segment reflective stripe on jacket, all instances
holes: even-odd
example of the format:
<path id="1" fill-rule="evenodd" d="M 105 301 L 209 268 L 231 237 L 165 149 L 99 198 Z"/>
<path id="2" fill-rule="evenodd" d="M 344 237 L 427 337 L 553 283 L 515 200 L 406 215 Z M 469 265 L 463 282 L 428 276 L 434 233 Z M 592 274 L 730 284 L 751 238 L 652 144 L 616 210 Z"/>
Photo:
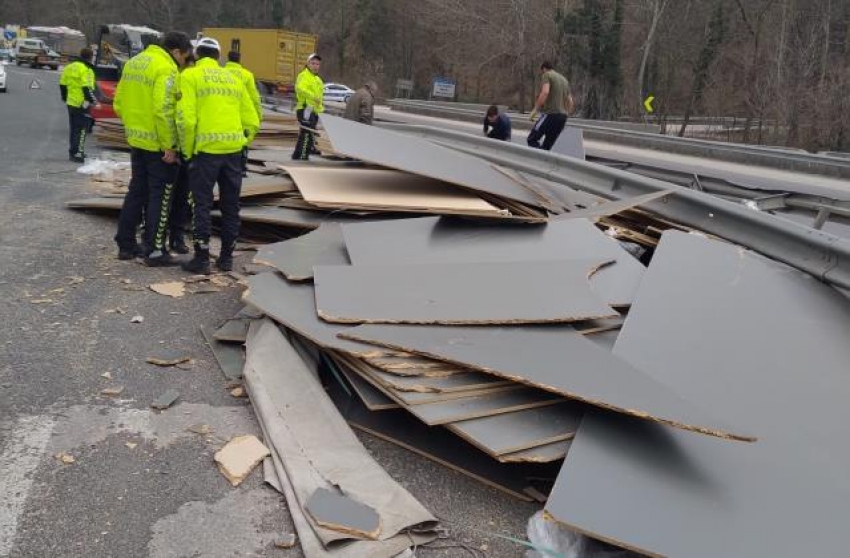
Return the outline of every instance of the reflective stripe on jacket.
<path id="1" fill-rule="evenodd" d="M 324 92 L 324 84 L 321 78 L 317 75 L 312 73 L 309 68 L 305 67 L 297 76 L 295 91 L 297 100 L 296 109 L 302 109 L 309 105 L 315 113 L 320 113 L 324 112 L 323 98 Z"/>
<path id="2" fill-rule="evenodd" d="M 178 69 L 177 63 L 167 51 L 156 45 L 150 45 L 142 52 L 129 60 L 123 67 L 122 75 L 113 100 L 113 108 L 124 124 L 127 141 L 133 147 L 149 151 L 161 151 L 177 148 L 177 139 L 175 115 Z"/>
<path id="3" fill-rule="evenodd" d="M 252 103 L 258 115 L 258 119 L 262 122 L 263 109 L 262 108 L 259 93 L 253 73 L 246 69 L 238 63 L 232 62 L 227 62 L 224 67 L 241 80 Z"/>
<path id="4" fill-rule="evenodd" d="M 81 107 L 86 100 L 88 100 L 84 89 L 86 88 L 93 92 L 95 85 L 95 77 L 93 69 L 87 64 L 81 60 L 77 60 L 65 67 L 60 78 L 59 85 L 65 87 L 67 92 L 66 101 L 67 105 L 73 107 Z"/>
<path id="5" fill-rule="evenodd" d="M 198 153 L 217 154 L 237 153 L 254 138 L 259 127 L 259 119 L 241 80 L 210 58 L 201 58 L 194 67 L 185 69 L 180 77 L 181 97 L 177 105 L 177 123 L 182 154 L 190 158 Z"/>

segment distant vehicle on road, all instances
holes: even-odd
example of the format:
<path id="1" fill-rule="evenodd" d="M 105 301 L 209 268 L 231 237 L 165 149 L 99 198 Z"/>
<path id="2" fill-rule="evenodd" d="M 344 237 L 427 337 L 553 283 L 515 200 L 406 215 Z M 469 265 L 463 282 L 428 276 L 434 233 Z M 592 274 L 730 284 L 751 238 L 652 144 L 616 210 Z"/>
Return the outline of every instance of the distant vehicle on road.
<path id="1" fill-rule="evenodd" d="M 9 48 L 0 48 L 0 61 L 13 61 L 15 57 L 13 49 Z"/>
<path id="2" fill-rule="evenodd" d="M 5 93 L 7 90 L 7 74 L 4 66 L 0 64 L 0 92 Z"/>
<path id="3" fill-rule="evenodd" d="M 43 67 L 47 67 L 56 71 L 60 64 L 60 58 L 59 54 L 49 48 L 42 39 L 20 38 L 16 40 L 15 52 L 16 64 L 20 66 L 24 64 L 29 64 L 32 68 Z"/>
<path id="4" fill-rule="evenodd" d="M 347 102 L 350 97 L 356 92 L 347 86 L 342 84 L 332 83 L 328 83 L 324 85 L 324 90 L 323 99 L 325 103 L 330 101 L 337 102 Z"/>

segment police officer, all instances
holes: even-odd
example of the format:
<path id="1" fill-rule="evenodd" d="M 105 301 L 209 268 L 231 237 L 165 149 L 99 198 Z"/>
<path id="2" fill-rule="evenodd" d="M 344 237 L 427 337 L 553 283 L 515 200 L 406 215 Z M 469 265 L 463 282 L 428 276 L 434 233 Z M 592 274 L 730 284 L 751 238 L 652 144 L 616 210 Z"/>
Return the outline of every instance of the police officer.
<path id="1" fill-rule="evenodd" d="M 65 67 L 61 75 L 59 83 L 62 100 L 66 103 L 68 109 L 70 130 L 69 139 L 69 160 L 81 163 L 85 161 L 85 148 L 86 136 L 90 129 L 90 118 L 88 114 L 89 107 L 98 105 L 94 94 L 95 78 L 92 62 L 93 50 L 87 47 L 81 50 L 79 58 Z"/>
<path id="2" fill-rule="evenodd" d="M 308 160 L 310 154 L 314 148 L 314 137 L 311 131 L 316 129 L 319 116 L 324 110 L 323 102 L 324 84 L 318 74 L 322 60 L 320 56 L 314 53 L 309 56 L 306 67 L 297 76 L 295 89 L 296 97 L 296 115 L 301 127 L 292 159 L 297 160 Z"/>
<path id="3" fill-rule="evenodd" d="M 186 58 L 193 50 L 188 36 L 180 32 L 169 32 L 164 35 L 160 45 L 151 45 L 125 63 L 112 105 L 124 124 L 126 137 L 131 149 L 131 181 L 119 218 L 118 229 L 115 239 L 119 248 L 119 259 L 130 259 L 144 254 L 146 265 L 157 267 L 175 264 L 165 245 L 173 186 L 178 172 L 178 141 L 175 121 L 176 87 L 179 67 L 185 64 Z M 136 233 L 144 211 L 144 250 L 136 245 Z"/>
<path id="4" fill-rule="evenodd" d="M 263 110 L 261 104 L 259 93 L 253 73 L 240 64 L 241 54 L 237 51 L 230 51 L 228 54 L 228 61 L 225 65 L 225 68 L 233 73 L 235 77 L 241 80 L 257 113 L 259 121 L 262 122 Z M 247 176 L 248 146 L 243 151 L 243 177 Z"/>
<path id="5" fill-rule="evenodd" d="M 192 197 L 193 219 L 194 257 L 182 267 L 187 271 L 198 274 L 210 274 L 210 261 L 211 211 L 213 203 L 213 188 L 218 182 L 219 192 L 219 206 L 222 216 L 222 246 L 216 266 L 225 272 L 233 269 L 233 253 L 240 229 L 239 202 L 242 180 L 242 150 L 252 140 L 259 128 L 259 119 L 243 83 L 228 70 L 219 65 L 220 46 L 214 38 L 201 38 L 196 47 L 197 64 L 182 73 L 180 81 L 181 97 L 177 106 L 177 122 L 183 156 L 188 158 L 189 183 Z"/>

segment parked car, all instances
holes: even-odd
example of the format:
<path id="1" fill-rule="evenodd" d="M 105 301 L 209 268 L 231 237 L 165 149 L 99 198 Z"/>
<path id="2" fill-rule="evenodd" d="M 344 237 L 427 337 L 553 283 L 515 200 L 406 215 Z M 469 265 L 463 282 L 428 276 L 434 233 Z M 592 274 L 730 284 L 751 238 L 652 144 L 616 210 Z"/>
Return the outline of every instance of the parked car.
<path id="1" fill-rule="evenodd" d="M 327 83 L 324 86 L 323 102 L 327 102 L 331 101 L 336 102 L 347 102 L 348 100 L 355 92 L 354 90 L 344 85 L 335 83 Z"/>
<path id="2" fill-rule="evenodd" d="M 0 92 L 5 93 L 7 90 L 7 84 L 6 82 L 7 78 L 7 74 L 4 66 L 0 64 Z"/>
<path id="3" fill-rule="evenodd" d="M 9 62 L 14 61 L 14 50 L 10 48 L 0 48 L 0 61 L 7 61 Z"/>

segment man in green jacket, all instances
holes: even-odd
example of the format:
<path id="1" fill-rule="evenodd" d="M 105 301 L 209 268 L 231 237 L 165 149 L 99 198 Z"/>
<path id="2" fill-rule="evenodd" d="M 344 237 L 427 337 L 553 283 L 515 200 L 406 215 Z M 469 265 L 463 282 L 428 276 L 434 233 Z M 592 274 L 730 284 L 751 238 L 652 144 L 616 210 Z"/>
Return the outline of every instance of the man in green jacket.
<path id="1" fill-rule="evenodd" d="M 233 73 L 235 77 L 241 80 L 256 111 L 259 121 L 262 122 L 263 111 L 259 93 L 253 73 L 241 65 L 241 53 L 237 51 L 230 51 L 228 54 L 228 61 L 225 65 L 225 68 Z M 248 149 L 248 145 L 243 150 L 243 177 L 247 177 Z"/>
<path id="2" fill-rule="evenodd" d="M 126 63 L 113 100 L 113 108 L 124 124 L 126 137 L 131 149 L 131 181 L 119 218 L 118 229 L 115 239 L 119 248 L 119 259 L 131 259 L 142 254 L 147 265 L 155 267 L 176 264 L 165 247 L 172 193 L 179 166 L 178 143 L 175 115 L 178 72 L 193 48 L 186 33 L 170 32 L 164 35 L 160 45 L 151 45 Z M 144 211 L 144 247 L 140 248 L 136 241 L 136 233 Z"/>
<path id="3" fill-rule="evenodd" d="M 92 64 L 93 51 L 87 47 L 81 50 L 79 58 L 65 67 L 61 75 L 59 83 L 62 100 L 66 103 L 68 111 L 70 132 L 69 137 L 69 157 L 71 161 L 82 163 L 85 159 L 85 148 L 86 136 L 90 128 L 89 108 L 98 104 L 94 94 L 95 82 L 95 77 Z"/>
<path id="4" fill-rule="evenodd" d="M 213 203 L 213 189 L 217 182 L 219 190 L 219 206 L 222 216 L 221 238 L 222 246 L 216 266 L 225 272 L 233 269 L 233 253 L 240 229 L 239 209 L 242 178 L 242 150 L 255 136 L 259 127 L 259 118 L 242 81 L 229 71 L 219 65 L 220 46 L 214 38 L 202 38 L 198 42 L 195 50 L 197 61 L 194 67 L 188 68 L 181 74 L 180 83 L 181 96 L 177 106 L 177 123 L 182 155 L 188 159 L 189 184 L 192 198 L 193 218 L 194 257 L 182 267 L 187 271 L 198 274 L 210 274 L 210 261 L 211 211 Z"/>
<path id="5" fill-rule="evenodd" d="M 310 154 L 314 148 L 314 136 L 312 132 L 317 127 L 319 116 L 324 110 L 323 100 L 324 92 L 324 84 L 318 73 L 323 59 L 316 53 L 309 55 L 306 66 L 297 76 L 295 89 L 296 99 L 296 116 L 301 127 L 292 159 L 297 160 L 308 160 Z"/>

